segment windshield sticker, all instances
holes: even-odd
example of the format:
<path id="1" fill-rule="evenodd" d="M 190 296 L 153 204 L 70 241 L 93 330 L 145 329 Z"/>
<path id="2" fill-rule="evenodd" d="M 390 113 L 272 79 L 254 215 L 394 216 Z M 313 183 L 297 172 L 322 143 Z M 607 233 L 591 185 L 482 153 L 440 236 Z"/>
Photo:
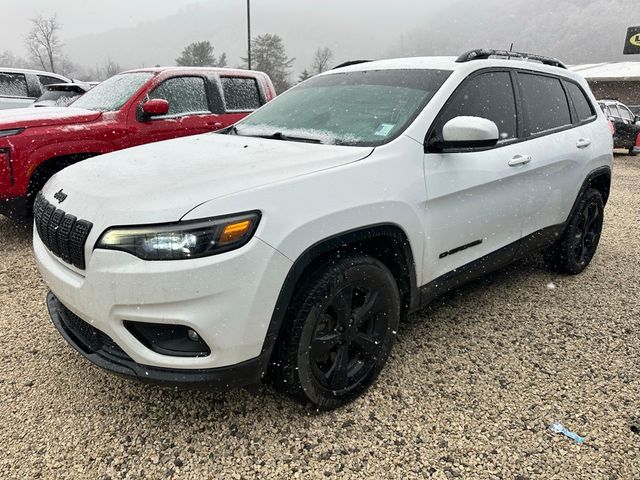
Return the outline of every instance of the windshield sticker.
<path id="1" fill-rule="evenodd" d="M 380 124 L 376 131 L 375 130 L 374 135 L 379 136 L 384 136 L 386 137 L 391 131 L 394 128 L 395 124 L 390 124 L 382 123 L 384 124 Z"/>

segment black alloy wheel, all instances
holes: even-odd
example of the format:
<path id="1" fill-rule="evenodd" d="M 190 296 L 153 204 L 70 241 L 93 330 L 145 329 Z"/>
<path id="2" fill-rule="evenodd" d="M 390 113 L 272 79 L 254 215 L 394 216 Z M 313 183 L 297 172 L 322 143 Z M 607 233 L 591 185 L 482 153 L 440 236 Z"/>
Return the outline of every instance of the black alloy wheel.
<path id="1" fill-rule="evenodd" d="M 374 382 L 388 358 L 400 320 L 400 296 L 394 276 L 382 262 L 364 255 L 349 255 L 318 269 L 297 294 L 290 310 L 291 314 L 279 342 L 276 353 L 276 384 L 280 389 L 302 401 L 310 403 L 321 409 L 335 408 L 357 397 Z"/>
<path id="2" fill-rule="evenodd" d="M 547 251 L 545 255 L 548 263 L 552 268 L 561 273 L 574 274 L 582 272 L 589 264 L 594 256 L 598 246 L 603 226 L 604 216 L 604 204 L 602 196 L 598 190 L 590 189 L 583 196 L 564 233 L 556 245 Z"/>

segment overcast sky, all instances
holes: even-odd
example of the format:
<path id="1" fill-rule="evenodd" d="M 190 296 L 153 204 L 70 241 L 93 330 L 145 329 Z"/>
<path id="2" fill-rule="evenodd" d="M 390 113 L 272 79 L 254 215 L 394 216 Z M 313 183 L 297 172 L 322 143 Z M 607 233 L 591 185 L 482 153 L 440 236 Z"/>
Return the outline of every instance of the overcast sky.
<path id="1" fill-rule="evenodd" d="M 296 58 L 294 65 L 296 73 L 310 65 L 313 52 L 319 46 L 329 46 L 335 53 L 335 63 L 354 58 L 379 58 L 404 55 L 456 55 L 467 49 L 479 47 L 508 48 L 513 41 L 516 48 L 559 57 L 571 63 L 581 63 L 640 59 L 621 55 L 626 27 L 632 24 L 640 25 L 639 0 L 288 0 L 252 0 L 253 34 L 274 33 L 283 37 L 288 55 Z M 64 52 L 72 61 L 88 67 L 100 65 L 109 57 L 125 68 L 159 64 L 170 65 L 187 43 L 200 40 L 210 40 L 219 54 L 226 51 L 230 66 L 237 66 L 246 52 L 245 0 L 1 0 L 0 51 L 10 50 L 19 55 L 25 55 L 23 37 L 30 27 L 29 19 L 37 15 L 49 16 L 56 13 L 63 27 L 61 35 L 65 45 Z"/>

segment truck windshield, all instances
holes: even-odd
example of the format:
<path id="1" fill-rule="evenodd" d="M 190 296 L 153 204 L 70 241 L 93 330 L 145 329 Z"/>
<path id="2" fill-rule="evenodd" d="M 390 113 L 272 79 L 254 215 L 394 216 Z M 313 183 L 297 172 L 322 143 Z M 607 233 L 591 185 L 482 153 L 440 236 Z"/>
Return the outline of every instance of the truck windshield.
<path id="1" fill-rule="evenodd" d="M 155 74 L 152 72 L 135 72 L 116 75 L 106 80 L 98 85 L 70 105 L 74 107 L 97 111 L 114 111 L 119 109 Z"/>
<path id="2" fill-rule="evenodd" d="M 390 70 L 362 71 L 327 74 L 310 79 L 273 100 L 239 123 L 229 132 L 245 136 L 256 136 L 281 140 L 360 146 L 374 146 L 386 143 L 401 134 L 425 106 L 452 72 L 439 70 L 413 69 Z"/>

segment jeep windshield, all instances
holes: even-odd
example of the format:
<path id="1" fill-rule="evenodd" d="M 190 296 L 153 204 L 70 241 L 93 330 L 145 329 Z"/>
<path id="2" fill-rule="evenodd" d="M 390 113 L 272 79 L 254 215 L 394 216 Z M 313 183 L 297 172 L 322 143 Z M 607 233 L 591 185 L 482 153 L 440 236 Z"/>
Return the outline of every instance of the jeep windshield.
<path id="1" fill-rule="evenodd" d="M 133 72 L 116 75 L 106 80 L 93 88 L 70 105 L 73 107 L 105 112 L 118 110 L 155 74 L 152 72 Z"/>
<path id="2" fill-rule="evenodd" d="M 452 72 L 441 70 L 410 69 L 360 71 L 328 74 L 315 77 L 299 85 L 273 100 L 239 123 L 227 133 L 283 140 L 358 146 L 377 146 L 388 142 L 402 133 L 426 105 Z"/>

